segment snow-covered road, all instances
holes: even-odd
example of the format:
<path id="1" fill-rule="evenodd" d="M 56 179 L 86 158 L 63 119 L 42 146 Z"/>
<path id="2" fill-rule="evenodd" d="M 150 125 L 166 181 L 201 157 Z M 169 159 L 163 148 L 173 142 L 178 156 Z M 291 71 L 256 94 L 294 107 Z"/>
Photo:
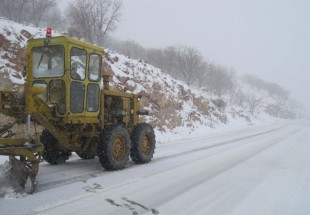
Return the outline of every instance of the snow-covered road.
<path id="1" fill-rule="evenodd" d="M 65 165 L 53 166 L 42 162 L 37 179 L 39 183 L 35 194 L 20 198 L 10 198 L 8 194 L 0 199 L 0 214 L 130 214 L 230 214 L 302 214 L 310 214 L 310 207 L 309 203 L 310 195 L 310 126 L 308 122 L 296 121 L 298 122 L 283 122 L 203 137 L 170 144 L 162 144 L 157 146 L 154 159 L 150 164 L 138 165 L 130 164 L 125 170 L 109 172 L 103 170 L 97 159 L 85 161 L 73 156 Z"/>

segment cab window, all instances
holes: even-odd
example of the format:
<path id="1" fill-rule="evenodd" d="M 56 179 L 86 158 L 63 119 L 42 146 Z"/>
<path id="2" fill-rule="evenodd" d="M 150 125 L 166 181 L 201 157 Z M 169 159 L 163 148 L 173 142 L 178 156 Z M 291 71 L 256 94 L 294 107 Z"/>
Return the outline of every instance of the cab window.
<path id="1" fill-rule="evenodd" d="M 98 81 L 100 78 L 101 56 L 97 54 L 91 54 L 89 60 L 89 80 L 94 81 Z"/>
<path id="2" fill-rule="evenodd" d="M 89 84 L 87 90 L 87 111 L 91 112 L 95 112 L 98 111 L 99 107 L 99 85 L 97 84 Z"/>
<path id="3" fill-rule="evenodd" d="M 70 109 L 72 113 L 82 113 L 84 110 L 84 100 L 85 88 L 83 83 L 75 81 L 76 82 L 71 82 L 70 89 Z"/>
<path id="4" fill-rule="evenodd" d="M 51 77 L 60 77 L 64 75 L 64 47 L 60 45 L 54 45 L 52 46 L 36 47 L 32 48 L 32 56 L 33 76 L 34 78 Z"/>
<path id="5" fill-rule="evenodd" d="M 70 64 L 71 66 L 70 70 L 71 78 L 75 80 L 83 80 L 85 79 L 86 69 L 86 52 L 85 50 L 74 47 L 71 50 Z"/>

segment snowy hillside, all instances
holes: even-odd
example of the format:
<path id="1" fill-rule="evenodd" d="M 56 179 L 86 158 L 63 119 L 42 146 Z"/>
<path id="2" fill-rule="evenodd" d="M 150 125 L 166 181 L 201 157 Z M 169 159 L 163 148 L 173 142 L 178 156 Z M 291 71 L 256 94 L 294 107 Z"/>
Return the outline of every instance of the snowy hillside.
<path id="1" fill-rule="evenodd" d="M 226 95 L 220 97 L 204 90 L 192 88 L 168 75 L 161 72 L 161 70 L 140 60 L 134 60 L 106 49 L 105 65 L 112 70 L 113 76 L 111 84 L 113 88 L 122 91 L 142 94 L 141 104 L 141 108 L 149 110 L 150 116 L 144 117 L 144 120 L 150 122 L 155 128 L 157 134 L 158 140 L 168 140 L 173 135 L 178 134 L 178 138 L 184 137 L 190 134 L 195 135 L 204 134 L 210 131 L 214 128 L 225 128 L 255 124 L 268 121 L 272 121 L 278 118 L 290 118 L 294 117 L 293 110 L 283 101 L 269 96 L 267 92 L 257 90 L 244 83 L 240 79 L 237 92 Z M 22 74 L 25 62 L 25 53 L 24 49 L 27 39 L 34 37 L 36 38 L 45 36 L 45 30 L 19 24 L 0 18 L 0 85 L 0 89 L 9 89 L 24 82 Z M 239 97 L 241 92 L 244 97 Z"/>

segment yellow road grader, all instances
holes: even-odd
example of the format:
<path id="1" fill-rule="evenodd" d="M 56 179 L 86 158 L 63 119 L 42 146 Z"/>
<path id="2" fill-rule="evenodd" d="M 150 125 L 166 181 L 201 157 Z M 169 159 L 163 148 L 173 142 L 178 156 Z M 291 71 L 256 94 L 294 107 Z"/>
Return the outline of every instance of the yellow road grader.
<path id="1" fill-rule="evenodd" d="M 9 155 L 13 172 L 18 182 L 27 192 L 33 193 L 35 185 L 35 178 L 38 172 L 40 162 L 44 160 L 53 166 L 67 161 L 73 151 L 83 159 L 92 159 L 98 156 L 100 164 L 107 170 L 116 170 L 123 169 L 129 161 L 129 156 L 136 163 L 141 164 L 151 161 L 155 148 L 155 135 L 152 126 L 146 123 L 139 123 L 139 115 L 148 115 L 147 111 L 139 111 L 139 95 L 116 91 L 109 88 L 109 77 L 103 75 L 103 65 L 102 61 L 104 50 L 100 47 L 64 36 L 52 37 L 50 35 L 45 38 L 32 39 L 27 42 L 27 55 L 26 80 L 23 93 L 6 90 L 0 90 L 0 113 L 14 118 L 16 122 L 4 125 L 0 129 L 0 155 Z M 14 134 L 11 129 L 15 123 L 26 123 L 27 133 L 24 138 L 14 138 Z M 42 132 L 38 132 L 37 126 L 43 128 Z M 35 132 L 30 133 L 30 126 Z"/>

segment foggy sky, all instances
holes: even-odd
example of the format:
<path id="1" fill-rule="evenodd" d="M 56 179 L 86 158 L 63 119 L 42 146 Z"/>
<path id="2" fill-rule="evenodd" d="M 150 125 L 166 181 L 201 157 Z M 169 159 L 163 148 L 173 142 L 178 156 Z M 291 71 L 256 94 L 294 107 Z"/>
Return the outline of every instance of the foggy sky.
<path id="1" fill-rule="evenodd" d="M 277 83 L 290 91 L 292 96 L 310 107 L 310 97 L 308 93 L 310 89 L 309 79 L 310 65 L 310 1 L 306 0 L 180 0 L 123 0 L 122 19 L 113 35 L 117 38 L 125 40 L 134 40 L 146 47 L 163 48 L 169 45 L 184 44 L 198 48 L 207 59 L 228 67 L 234 68 L 237 73 L 244 73 L 253 74 L 267 81 Z"/>

